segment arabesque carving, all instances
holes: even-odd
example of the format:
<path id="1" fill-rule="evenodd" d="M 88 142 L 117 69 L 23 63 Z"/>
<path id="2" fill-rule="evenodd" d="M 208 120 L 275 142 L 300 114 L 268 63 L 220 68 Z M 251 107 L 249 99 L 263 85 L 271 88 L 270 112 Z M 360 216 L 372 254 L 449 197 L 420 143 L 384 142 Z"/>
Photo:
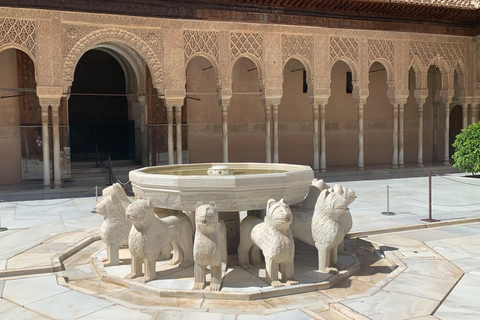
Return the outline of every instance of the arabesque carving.
<path id="1" fill-rule="evenodd" d="M 158 39 L 162 37 L 156 31 L 138 30 L 127 30 L 112 28 L 92 30 L 90 27 L 78 26 L 67 26 L 64 31 L 64 37 L 70 39 L 64 43 L 67 48 L 73 44 L 73 47 L 69 50 L 65 48 L 64 51 L 65 58 L 63 72 L 63 81 L 69 83 L 73 82 L 73 77 L 76 65 L 78 61 L 85 52 L 98 44 L 108 42 L 119 42 L 128 46 L 137 52 L 144 60 L 150 69 L 154 83 L 163 83 L 162 63 L 158 56 L 163 53 L 153 49 L 150 45 L 152 43 L 157 47 L 161 45 Z M 156 42 L 151 42 L 152 39 L 157 39 Z M 78 37 L 82 38 L 78 40 L 74 40 Z M 140 36 L 136 35 L 135 32 L 138 32 Z"/>
<path id="2" fill-rule="evenodd" d="M 383 59 L 389 61 L 392 66 L 394 65 L 394 45 L 393 41 L 389 40 L 375 39 L 368 39 L 368 63 L 369 65 L 374 61 L 378 59 Z"/>
<path id="3" fill-rule="evenodd" d="M 354 38 L 334 37 L 330 37 L 330 65 L 332 66 L 338 60 L 344 57 L 348 58 L 354 62 L 354 63 L 358 64 L 358 58 L 359 50 L 358 39 Z"/>
<path id="4" fill-rule="evenodd" d="M 445 60 L 445 61 L 451 69 L 455 68 L 459 62 L 464 64 L 466 55 L 466 47 L 464 44 L 456 43 L 436 43 L 415 41 L 411 41 L 410 44 L 409 55 L 410 61 L 413 61 L 414 57 L 417 56 L 422 64 L 422 67 L 428 68 L 429 66 L 434 64 L 434 61 L 438 55 Z"/>
<path id="5" fill-rule="evenodd" d="M 37 30 L 35 21 L 28 20 L 12 19 L 0 19 L 0 47 L 11 44 L 15 44 L 23 48 L 34 57 L 36 57 L 37 51 L 37 40 L 36 36 Z"/>
<path id="6" fill-rule="evenodd" d="M 287 35 L 283 34 L 282 37 L 282 48 L 283 52 L 282 56 L 284 64 L 291 56 L 298 54 L 304 57 L 311 63 L 313 58 L 313 36 L 291 35 Z"/>
<path id="7" fill-rule="evenodd" d="M 232 61 L 236 60 L 240 56 L 244 54 L 250 54 L 256 57 L 260 60 L 263 60 L 264 50 L 263 46 L 264 40 L 262 33 L 253 33 L 235 32 L 230 33 L 230 45 L 232 53 Z"/>
<path id="8" fill-rule="evenodd" d="M 193 55 L 199 53 L 206 53 L 210 55 L 218 62 L 219 60 L 218 37 L 218 32 L 212 31 L 188 30 L 184 30 L 183 34 L 185 46 L 184 53 L 185 62 Z"/>

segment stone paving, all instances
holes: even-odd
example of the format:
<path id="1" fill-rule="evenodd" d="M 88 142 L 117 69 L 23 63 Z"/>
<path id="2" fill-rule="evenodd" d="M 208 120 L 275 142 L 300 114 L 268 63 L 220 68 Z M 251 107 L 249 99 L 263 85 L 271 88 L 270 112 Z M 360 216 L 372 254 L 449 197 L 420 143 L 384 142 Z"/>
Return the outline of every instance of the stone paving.
<path id="1" fill-rule="evenodd" d="M 91 255 L 104 249 L 103 243 L 97 240 L 102 217 L 92 213 L 95 198 L 42 200 L 0 204 L 1 226 L 9 229 L 0 233 L 0 319 L 263 319 L 478 319 L 480 291 L 480 180 L 453 175 L 433 178 L 433 216 L 442 222 L 432 225 L 419 219 L 428 217 L 428 209 L 426 187 L 428 183 L 425 177 L 360 181 L 344 181 L 340 183 L 357 191 L 357 198 L 350 208 L 355 222 L 352 234 L 362 238 L 349 239 L 349 244 L 361 262 L 361 267 L 353 276 L 325 290 L 252 301 L 238 301 L 201 298 L 160 297 L 100 280 L 91 263 Z M 390 210 L 397 214 L 392 216 L 381 215 L 386 209 L 386 184 L 391 187 Z M 334 184 L 334 176 L 325 178 L 329 184 Z"/>

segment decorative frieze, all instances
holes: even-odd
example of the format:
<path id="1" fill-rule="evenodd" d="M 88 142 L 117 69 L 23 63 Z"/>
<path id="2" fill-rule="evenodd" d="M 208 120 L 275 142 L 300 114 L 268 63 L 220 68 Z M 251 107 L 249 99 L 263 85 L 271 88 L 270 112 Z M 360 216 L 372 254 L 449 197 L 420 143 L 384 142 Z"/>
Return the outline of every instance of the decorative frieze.
<path id="1" fill-rule="evenodd" d="M 20 46 L 24 48 L 34 57 L 36 57 L 37 51 L 36 47 L 37 45 L 37 33 L 36 22 L 31 20 L 9 19 L 0 19 L 0 47 L 7 45 L 12 44 Z"/>
<path id="2" fill-rule="evenodd" d="M 218 32 L 214 31 L 188 30 L 184 30 L 183 34 L 185 46 L 184 53 L 185 63 L 192 55 L 199 53 L 206 53 L 213 57 L 218 63 L 219 59 L 218 38 Z"/>
<path id="3" fill-rule="evenodd" d="M 427 68 L 434 63 L 435 59 L 442 58 L 446 62 L 448 67 L 452 69 L 456 67 L 459 62 L 464 64 L 466 55 L 466 47 L 464 44 L 456 43 L 436 43 L 415 41 L 411 41 L 410 44 L 409 57 L 412 64 L 414 59 L 416 56 L 422 65 L 421 67 Z"/>
<path id="4" fill-rule="evenodd" d="M 393 67 L 394 63 L 394 45 L 393 41 L 389 40 L 373 39 L 368 39 L 368 61 L 369 65 L 374 61 L 378 59 L 383 59 L 389 62 Z"/>
<path id="5" fill-rule="evenodd" d="M 232 61 L 236 60 L 240 56 L 244 54 L 250 54 L 254 56 L 260 60 L 263 60 L 264 50 L 263 46 L 264 40 L 263 35 L 259 33 L 233 32 L 230 35 L 230 44 L 232 55 Z"/>
<path id="6" fill-rule="evenodd" d="M 290 57 L 298 54 L 304 57 L 311 63 L 313 58 L 313 36 L 297 35 L 287 35 L 283 34 L 282 37 L 282 56 L 284 64 Z"/>
<path id="7" fill-rule="evenodd" d="M 350 59 L 356 64 L 358 64 L 358 58 L 359 50 L 358 39 L 354 38 L 334 37 L 330 37 L 330 64 L 332 67 L 334 63 L 344 57 Z"/>

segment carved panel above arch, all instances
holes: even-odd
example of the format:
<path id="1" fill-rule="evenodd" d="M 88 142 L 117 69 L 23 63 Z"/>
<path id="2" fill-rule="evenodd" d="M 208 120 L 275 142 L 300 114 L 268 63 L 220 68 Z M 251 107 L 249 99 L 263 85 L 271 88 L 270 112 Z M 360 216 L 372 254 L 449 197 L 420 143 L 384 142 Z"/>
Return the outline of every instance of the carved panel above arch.
<path id="1" fill-rule="evenodd" d="M 288 35 L 284 34 L 282 36 L 282 56 L 284 64 L 291 56 L 298 54 L 304 57 L 312 64 L 313 54 L 313 36 L 292 35 Z"/>
<path id="2" fill-rule="evenodd" d="M 199 53 L 207 53 L 213 57 L 217 63 L 219 60 L 218 37 L 218 32 L 214 31 L 188 30 L 184 30 L 183 34 L 185 46 L 184 53 L 185 62 L 193 55 Z"/>
<path id="3" fill-rule="evenodd" d="M 378 59 L 383 59 L 389 61 L 392 66 L 394 65 L 394 45 L 393 41 L 389 40 L 373 39 L 368 39 L 368 63 L 369 65 L 374 61 Z"/>
<path id="4" fill-rule="evenodd" d="M 37 33 L 36 22 L 31 20 L 9 19 L 0 19 L 0 47 L 5 45 L 14 44 L 24 48 L 34 57 L 36 57 L 37 49 L 37 36 L 36 38 Z"/>
<path id="5" fill-rule="evenodd" d="M 260 60 L 263 60 L 264 50 L 263 46 L 264 40 L 264 36 L 260 33 L 233 32 L 230 35 L 230 45 L 232 53 L 232 61 L 237 59 L 240 56 L 247 53 L 252 55 L 256 57 Z"/>
<path id="6" fill-rule="evenodd" d="M 439 56 L 444 59 L 450 69 L 455 68 L 458 62 L 465 63 L 466 52 L 466 48 L 465 44 L 455 43 L 435 43 L 415 41 L 411 41 L 410 44 L 409 55 L 410 61 L 413 61 L 415 56 L 419 58 L 417 59 L 422 63 L 422 67 L 427 68 L 434 63 L 435 58 Z"/>
<path id="7" fill-rule="evenodd" d="M 331 67 L 338 60 L 344 57 L 348 58 L 357 64 L 358 64 L 358 59 L 359 49 L 358 40 L 355 38 L 331 37 L 330 40 L 330 61 Z"/>

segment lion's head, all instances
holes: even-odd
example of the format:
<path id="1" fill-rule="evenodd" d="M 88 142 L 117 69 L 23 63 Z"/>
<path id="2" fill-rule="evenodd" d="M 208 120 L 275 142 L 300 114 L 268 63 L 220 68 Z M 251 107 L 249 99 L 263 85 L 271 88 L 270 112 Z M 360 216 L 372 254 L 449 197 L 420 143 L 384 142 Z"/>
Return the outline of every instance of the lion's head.
<path id="1" fill-rule="evenodd" d="M 153 205 L 150 200 L 140 199 L 134 202 L 128 206 L 125 213 L 127 218 L 134 223 L 140 223 L 146 220 L 150 217 L 154 217 L 154 210 Z"/>
<path id="2" fill-rule="evenodd" d="M 329 190 L 332 192 L 334 192 L 344 197 L 347 202 L 347 205 L 349 205 L 355 201 L 356 195 L 355 197 L 355 192 L 351 189 L 339 185 L 335 185 L 334 187 Z"/>
<path id="3" fill-rule="evenodd" d="M 212 227 L 216 227 L 218 224 L 218 211 L 214 202 L 210 202 L 209 204 L 203 204 L 202 202 L 198 202 L 196 206 L 195 217 L 195 224 L 197 228 L 202 231 L 206 231 L 212 229 Z"/>
<path id="4" fill-rule="evenodd" d="M 273 226 L 278 229 L 284 229 L 289 228 L 293 220 L 293 216 L 291 212 L 290 207 L 285 203 L 283 199 L 277 202 L 273 199 L 269 199 L 267 203 L 266 212 L 265 222 Z"/>
<path id="5" fill-rule="evenodd" d="M 316 203 L 315 208 L 314 215 L 324 215 L 331 216 L 332 219 L 337 220 L 340 215 L 348 211 L 348 203 L 346 199 L 341 195 L 335 192 L 331 192 L 330 190 L 323 190 L 320 194 Z"/>
<path id="6" fill-rule="evenodd" d="M 95 203 L 95 211 L 100 214 L 105 218 L 109 216 L 115 217 L 119 217 L 123 216 L 125 211 L 122 205 L 120 200 L 116 194 L 109 194 L 102 197 L 99 201 Z"/>

